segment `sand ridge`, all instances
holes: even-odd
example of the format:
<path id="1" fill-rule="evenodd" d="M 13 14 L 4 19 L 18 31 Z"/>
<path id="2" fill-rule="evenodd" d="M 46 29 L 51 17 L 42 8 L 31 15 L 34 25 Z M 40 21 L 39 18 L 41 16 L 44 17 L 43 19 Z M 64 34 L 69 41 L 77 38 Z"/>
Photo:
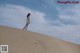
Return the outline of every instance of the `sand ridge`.
<path id="1" fill-rule="evenodd" d="M 41 34 L 29 31 L 26 31 L 19 29 L 12 28 L 8 27 L 0 26 L 0 45 L 3 44 L 5 45 L 6 43 L 9 47 L 9 52 L 7 53 L 80 53 L 80 45 L 78 44 L 76 44 L 68 42 L 55 38 L 54 38 Z"/>

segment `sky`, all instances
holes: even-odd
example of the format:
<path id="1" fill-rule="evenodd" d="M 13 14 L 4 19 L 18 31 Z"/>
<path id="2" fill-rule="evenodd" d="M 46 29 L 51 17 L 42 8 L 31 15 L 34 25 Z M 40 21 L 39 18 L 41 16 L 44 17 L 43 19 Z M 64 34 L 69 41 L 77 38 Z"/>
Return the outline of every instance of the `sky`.
<path id="1" fill-rule="evenodd" d="M 79 16 L 80 12 L 80 5 L 79 3 L 75 4 L 75 3 L 73 4 L 68 4 L 70 3 L 66 4 L 62 3 L 57 3 L 57 1 L 66 1 L 64 2 L 68 1 L 72 2 L 73 0 L 4 0 L 0 0 L 0 26 L 7 26 L 15 28 L 22 29 L 25 25 L 26 19 L 26 15 L 29 13 L 31 13 L 31 17 L 29 18 L 31 18 L 31 22 L 28 29 L 30 31 L 41 33 L 49 36 L 54 37 L 67 41 L 74 43 L 80 44 L 80 14 Z M 80 2 L 79 0 L 74 0 L 75 2 L 77 1 Z"/>

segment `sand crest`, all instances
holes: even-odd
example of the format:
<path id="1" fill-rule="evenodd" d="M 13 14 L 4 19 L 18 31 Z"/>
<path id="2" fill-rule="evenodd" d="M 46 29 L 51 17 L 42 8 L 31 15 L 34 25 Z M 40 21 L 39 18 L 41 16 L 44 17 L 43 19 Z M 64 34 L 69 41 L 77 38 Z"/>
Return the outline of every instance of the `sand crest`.
<path id="1" fill-rule="evenodd" d="M 33 32 L 29 31 L 26 31 L 18 29 L 8 27 L 0 26 L 0 45 L 5 44 L 3 45 L 8 45 L 9 48 L 8 53 L 80 53 L 80 45 L 68 42 L 55 38 L 50 37 L 48 36 Z"/>

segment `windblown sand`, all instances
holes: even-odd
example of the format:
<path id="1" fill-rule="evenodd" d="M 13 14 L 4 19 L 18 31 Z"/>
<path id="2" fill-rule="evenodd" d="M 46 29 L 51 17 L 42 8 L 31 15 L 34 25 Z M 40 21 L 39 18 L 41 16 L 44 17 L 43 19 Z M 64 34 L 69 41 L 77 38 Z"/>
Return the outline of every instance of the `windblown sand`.
<path id="1" fill-rule="evenodd" d="M 33 32 L 21 30 L 22 29 L 17 29 L 8 27 L 0 26 L 0 45 L 8 45 L 9 47 L 8 53 L 80 53 L 80 45 L 68 42 L 55 38 L 50 37 L 48 36 Z"/>

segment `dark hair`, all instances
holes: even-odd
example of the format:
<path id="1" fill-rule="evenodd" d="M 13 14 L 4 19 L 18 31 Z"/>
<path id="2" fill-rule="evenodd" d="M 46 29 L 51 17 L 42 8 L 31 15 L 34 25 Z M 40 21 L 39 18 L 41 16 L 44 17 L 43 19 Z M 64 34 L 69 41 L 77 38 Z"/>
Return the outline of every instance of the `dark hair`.
<path id="1" fill-rule="evenodd" d="M 27 16 L 28 17 L 32 14 L 30 13 L 28 13 Z"/>

